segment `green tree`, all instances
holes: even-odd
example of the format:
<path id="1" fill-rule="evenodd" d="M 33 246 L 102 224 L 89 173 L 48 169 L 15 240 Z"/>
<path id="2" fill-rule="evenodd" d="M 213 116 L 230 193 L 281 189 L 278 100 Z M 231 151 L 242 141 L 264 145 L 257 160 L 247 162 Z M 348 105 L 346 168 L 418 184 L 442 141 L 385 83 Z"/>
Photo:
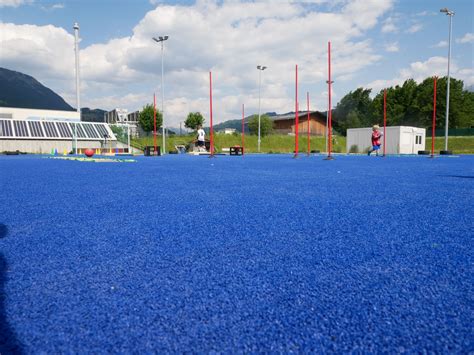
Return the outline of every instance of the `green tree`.
<path id="1" fill-rule="evenodd" d="M 273 129 L 273 122 L 269 116 L 265 115 L 261 115 L 260 118 L 260 133 L 261 137 L 263 137 L 272 133 Z M 253 115 L 250 119 L 248 123 L 248 126 L 251 133 L 257 135 L 258 133 L 258 115 Z"/>
<path id="2" fill-rule="evenodd" d="M 353 128 L 356 126 L 367 126 L 372 124 L 375 118 L 374 106 L 370 97 L 371 89 L 358 88 L 354 91 L 352 91 L 345 95 L 340 101 L 333 112 L 334 128 L 343 134 L 345 134 L 347 128 Z"/>
<path id="3" fill-rule="evenodd" d="M 115 125 L 110 125 L 111 130 L 119 141 L 123 141 L 127 139 L 127 134 L 124 129 L 125 128 Z"/>
<path id="4" fill-rule="evenodd" d="M 201 126 L 204 124 L 205 120 L 201 113 L 199 112 L 190 112 L 187 117 L 187 118 L 185 122 L 185 127 L 190 129 L 197 130 L 197 126 Z"/>
<path id="5" fill-rule="evenodd" d="M 145 132 L 149 132 L 153 131 L 154 127 L 154 108 L 152 104 L 146 104 L 148 105 L 144 106 L 139 115 L 139 123 L 142 128 Z M 162 113 L 157 110 L 156 113 L 156 127 L 157 131 L 160 127 L 161 129 L 163 119 L 162 118 Z"/>

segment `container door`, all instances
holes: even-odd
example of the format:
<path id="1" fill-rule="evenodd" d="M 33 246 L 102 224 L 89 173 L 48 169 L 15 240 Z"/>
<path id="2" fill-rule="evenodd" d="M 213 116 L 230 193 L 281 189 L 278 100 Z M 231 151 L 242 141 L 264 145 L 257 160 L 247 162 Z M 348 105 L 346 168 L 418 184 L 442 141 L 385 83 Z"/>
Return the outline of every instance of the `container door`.
<path id="1" fill-rule="evenodd" d="M 414 154 L 414 144 L 415 144 L 414 140 L 414 136 L 412 131 L 404 130 L 401 131 L 400 144 L 400 154 Z"/>

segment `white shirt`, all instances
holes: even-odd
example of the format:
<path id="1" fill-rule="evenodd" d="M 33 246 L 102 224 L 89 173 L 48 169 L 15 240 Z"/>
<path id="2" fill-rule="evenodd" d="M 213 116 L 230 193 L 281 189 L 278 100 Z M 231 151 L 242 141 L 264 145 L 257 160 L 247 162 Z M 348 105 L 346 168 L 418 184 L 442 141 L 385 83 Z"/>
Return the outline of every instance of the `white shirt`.
<path id="1" fill-rule="evenodd" d="M 198 135 L 198 140 L 201 141 L 205 141 L 205 132 L 202 128 L 197 131 Z"/>

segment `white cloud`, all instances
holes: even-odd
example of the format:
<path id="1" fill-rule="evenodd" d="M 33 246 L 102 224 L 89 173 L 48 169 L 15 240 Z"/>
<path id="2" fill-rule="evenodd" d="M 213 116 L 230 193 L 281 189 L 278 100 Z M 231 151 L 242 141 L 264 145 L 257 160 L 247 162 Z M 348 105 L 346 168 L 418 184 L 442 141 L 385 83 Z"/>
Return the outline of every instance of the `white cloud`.
<path id="1" fill-rule="evenodd" d="M 345 0 L 331 12 L 323 12 L 299 2 L 282 2 L 276 6 L 270 2 L 216 2 L 202 0 L 191 6 L 161 4 L 144 16 L 128 37 L 116 38 L 104 43 L 96 43 L 80 49 L 83 106 L 107 109 L 122 107 L 135 110 L 152 101 L 154 91 L 161 99 L 161 47 L 151 39 L 155 35 L 170 35 L 164 49 L 165 117 L 170 120 L 170 125 L 175 125 L 192 110 L 208 115 L 209 69 L 213 72 L 214 105 L 216 122 L 239 117 L 241 104 L 245 103 L 247 114 L 255 113 L 258 108 L 258 73 L 255 67 L 260 63 L 268 66 L 262 77 L 262 111 L 288 112 L 294 109 L 294 65 L 299 64 L 302 98 L 305 94 L 304 88 L 310 90 L 316 107 L 326 107 L 323 92 L 327 89 L 325 83 L 327 72 L 327 40 L 332 41 L 333 77 L 338 84 L 350 80 L 362 69 L 374 66 L 381 58 L 365 35 L 393 5 L 393 0 Z M 47 26 L 0 24 L 1 65 L 31 75 L 61 94 L 74 106 L 74 66 L 73 35 L 62 28 Z"/>
<path id="2" fill-rule="evenodd" d="M 418 23 L 413 25 L 409 28 L 408 28 L 406 32 L 409 33 L 415 33 L 420 31 L 423 27 L 423 25 Z"/>
<path id="3" fill-rule="evenodd" d="M 447 57 L 432 57 L 423 62 L 419 61 L 411 63 L 408 67 L 401 69 L 396 77 L 392 79 L 382 80 L 376 80 L 362 86 L 373 89 L 372 93 L 374 94 L 387 87 L 401 84 L 408 79 L 413 79 L 419 83 L 428 77 L 433 76 L 437 76 L 441 77 L 446 76 L 447 70 Z M 451 76 L 464 81 L 465 85 L 469 86 L 474 84 L 474 70 L 470 68 L 459 68 L 454 61 L 451 64 Z"/>
<path id="4" fill-rule="evenodd" d="M 430 46 L 433 48 L 443 48 L 448 46 L 448 42 L 443 40 L 443 41 L 438 42 L 436 45 Z"/>
<path id="5" fill-rule="evenodd" d="M 33 0 L 0 0 L 0 8 L 5 7 L 18 7 L 25 4 L 29 4 L 33 2 Z"/>
<path id="6" fill-rule="evenodd" d="M 53 11 L 58 9 L 62 9 L 65 8 L 65 5 L 61 3 L 56 3 L 56 4 L 41 6 L 41 9 L 45 11 Z"/>
<path id="7" fill-rule="evenodd" d="M 382 33 L 394 33 L 398 32 L 398 29 L 396 25 L 396 20 L 392 17 L 388 17 L 384 22 L 383 26 L 382 27 Z"/>
<path id="8" fill-rule="evenodd" d="M 461 38 L 456 39 L 456 43 L 459 43 L 463 44 L 468 43 L 474 43 L 474 33 L 467 33 Z"/>
<path id="9" fill-rule="evenodd" d="M 399 46 L 398 42 L 393 42 L 395 43 L 390 43 L 385 46 L 385 50 L 388 52 L 398 52 L 399 50 Z"/>

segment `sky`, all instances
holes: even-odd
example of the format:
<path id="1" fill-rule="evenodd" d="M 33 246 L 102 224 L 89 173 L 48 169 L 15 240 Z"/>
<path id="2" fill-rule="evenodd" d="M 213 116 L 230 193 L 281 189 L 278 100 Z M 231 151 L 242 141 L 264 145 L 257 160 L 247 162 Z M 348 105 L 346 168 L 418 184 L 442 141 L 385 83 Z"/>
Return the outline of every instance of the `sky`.
<path id="1" fill-rule="evenodd" d="M 331 41 L 332 99 L 333 108 L 346 93 L 361 87 L 373 89 L 372 94 L 410 78 L 420 81 L 432 75 L 446 76 L 447 70 L 449 17 L 438 11 L 445 6 L 454 11 L 452 41 L 451 76 L 464 81 L 466 86 L 474 85 L 473 49 L 474 45 L 474 0 L 331 0 L 285 1 L 240 1 L 77 0 L 0 0 L 0 66 L 30 75 L 63 97 L 71 106 L 76 107 L 73 23 L 78 21 L 80 28 L 81 107 L 108 109 L 123 108 L 134 111 L 153 101 L 153 93 L 157 94 L 157 108 L 162 109 L 161 97 L 164 92 L 165 126 L 177 128 L 190 112 L 200 111 L 209 123 L 209 72 L 212 71 L 213 93 L 213 120 L 217 123 L 240 117 L 243 103 L 246 116 L 258 113 L 260 86 L 261 112 L 287 113 L 295 110 L 295 68 L 298 64 L 298 95 L 300 111 L 306 109 L 306 92 L 310 97 L 310 110 L 326 111 L 328 107 L 328 42 Z M 161 85 L 161 48 L 151 37 L 170 36 L 164 45 L 164 91 Z M 256 65 L 268 66 L 264 72 L 258 72 Z"/>

